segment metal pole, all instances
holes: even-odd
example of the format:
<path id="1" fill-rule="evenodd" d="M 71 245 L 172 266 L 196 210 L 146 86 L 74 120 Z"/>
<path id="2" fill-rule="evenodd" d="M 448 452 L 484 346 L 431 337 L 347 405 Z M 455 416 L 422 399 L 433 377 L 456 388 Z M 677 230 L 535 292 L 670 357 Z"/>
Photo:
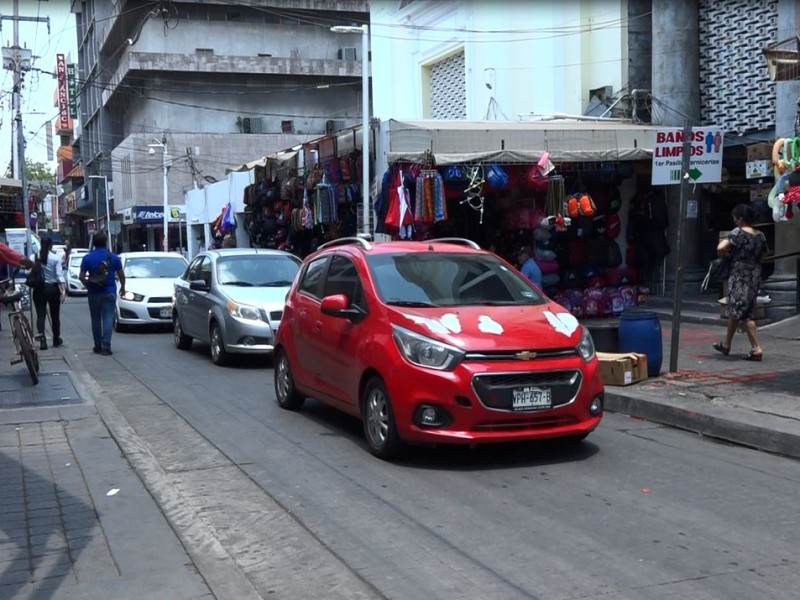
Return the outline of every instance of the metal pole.
<path id="1" fill-rule="evenodd" d="M 362 54 L 361 58 L 362 66 L 362 172 L 363 234 L 371 234 L 370 173 L 369 124 L 369 89 L 368 85 L 369 79 L 369 26 L 365 24 L 362 27 Z"/>
<path id="2" fill-rule="evenodd" d="M 683 266 L 683 231 L 685 224 L 685 220 L 689 179 L 692 127 L 688 119 L 684 127 L 682 153 L 679 217 L 676 246 L 677 247 L 675 287 L 674 291 L 672 323 L 670 350 L 670 364 L 669 371 L 674 374 L 678 369 L 678 363 L 682 300 Z"/>
<path id="3" fill-rule="evenodd" d="M 106 220 L 106 230 L 108 234 L 108 238 L 111 250 L 114 250 L 115 246 L 111 237 L 110 216 L 109 192 L 108 185 L 108 179 L 106 175 L 103 175 L 104 185 L 105 200 Z"/>
<path id="4" fill-rule="evenodd" d="M 165 252 L 169 250 L 168 243 L 169 206 L 168 199 L 167 154 L 167 145 L 165 134 L 162 138 L 162 152 L 163 180 L 163 241 L 162 248 Z"/>

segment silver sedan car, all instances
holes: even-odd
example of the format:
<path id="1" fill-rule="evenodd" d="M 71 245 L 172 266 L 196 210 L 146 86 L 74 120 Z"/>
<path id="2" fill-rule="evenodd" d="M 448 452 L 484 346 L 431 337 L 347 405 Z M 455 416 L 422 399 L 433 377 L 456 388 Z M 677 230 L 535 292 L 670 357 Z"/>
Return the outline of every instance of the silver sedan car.
<path id="1" fill-rule="evenodd" d="M 219 366 L 229 362 L 231 353 L 271 355 L 274 348 L 274 338 L 283 313 L 286 295 L 301 264 L 301 260 L 289 253 L 275 250 L 248 248 L 232 248 L 205 251 L 192 260 L 183 276 L 175 280 L 172 315 L 175 346 L 180 349 L 189 349 L 194 338 L 210 345 L 212 361 Z"/>

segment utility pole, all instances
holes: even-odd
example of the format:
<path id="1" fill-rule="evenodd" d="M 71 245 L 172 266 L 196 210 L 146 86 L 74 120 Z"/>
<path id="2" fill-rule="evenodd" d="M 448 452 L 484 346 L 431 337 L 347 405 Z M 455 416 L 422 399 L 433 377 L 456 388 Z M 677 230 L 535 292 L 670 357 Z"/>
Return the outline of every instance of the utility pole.
<path id="1" fill-rule="evenodd" d="M 13 0 L 13 17 L 0 15 L 0 29 L 3 21 L 9 19 L 13 21 L 13 47 L 2 47 L 3 67 L 8 70 L 13 70 L 14 75 L 13 84 L 12 110 L 15 114 L 17 155 L 14 165 L 14 175 L 21 181 L 23 212 L 26 231 L 26 252 L 29 256 L 32 250 L 30 226 L 30 214 L 27 184 L 27 176 L 25 170 L 25 143 L 22 123 L 21 100 L 22 72 L 30 70 L 31 66 L 32 50 L 21 48 L 19 44 L 19 21 L 46 22 L 49 36 L 50 30 L 49 17 L 27 17 L 19 15 L 19 0 Z M 33 303 L 30 303 L 31 316 L 33 309 Z"/>

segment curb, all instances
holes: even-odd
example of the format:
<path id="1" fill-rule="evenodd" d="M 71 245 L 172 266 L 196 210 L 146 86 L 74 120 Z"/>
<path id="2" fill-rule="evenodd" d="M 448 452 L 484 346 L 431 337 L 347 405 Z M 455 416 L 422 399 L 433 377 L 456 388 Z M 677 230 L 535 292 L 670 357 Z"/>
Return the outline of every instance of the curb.
<path id="1" fill-rule="evenodd" d="M 729 407 L 725 408 L 713 407 L 717 410 L 699 412 L 698 410 L 675 404 L 665 404 L 663 397 L 658 402 L 640 397 L 635 397 L 617 393 L 606 388 L 605 397 L 605 409 L 609 412 L 625 414 L 635 418 L 639 418 L 743 446 L 796 459 L 800 457 L 800 434 L 781 430 L 774 426 L 776 417 L 764 416 L 764 420 L 772 420 L 772 426 L 764 426 L 756 423 L 752 412 Z M 709 414 L 712 412 L 719 412 L 724 414 Z"/>

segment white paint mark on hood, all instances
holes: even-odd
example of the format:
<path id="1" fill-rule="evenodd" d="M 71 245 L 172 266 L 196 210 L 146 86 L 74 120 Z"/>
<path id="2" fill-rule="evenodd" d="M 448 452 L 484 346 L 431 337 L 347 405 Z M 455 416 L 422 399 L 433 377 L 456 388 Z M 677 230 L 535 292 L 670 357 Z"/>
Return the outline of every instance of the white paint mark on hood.
<path id="1" fill-rule="evenodd" d="M 490 317 L 486 315 L 481 315 L 478 319 L 478 326 L 479 330 L 485 333 L 489 333 L 493 334 L 500 335 L 504 332 L 504 330 L 501 324 L 495 321 Z"/>
<path id="2" fill-rule="evenodd" d="M 575 332 L 579 325 L 577 319 L 570 313 L 564 312 L 556 314 L 549 311 L 544 311 L 544 314 L 548 321 L 553 327 L 555 331 L 569 337 Z"/>
<path id="3" fill-rule="evenodd" d="M 404 314 L 404 316 L 418 324 L 425 326 L 433 333 L 446 335 L 451 333 L 460 334 L 462 330 L 458 315 L 452 313 L 448 313 L 437 319 L 433 319 L 410 314 Z"/>

